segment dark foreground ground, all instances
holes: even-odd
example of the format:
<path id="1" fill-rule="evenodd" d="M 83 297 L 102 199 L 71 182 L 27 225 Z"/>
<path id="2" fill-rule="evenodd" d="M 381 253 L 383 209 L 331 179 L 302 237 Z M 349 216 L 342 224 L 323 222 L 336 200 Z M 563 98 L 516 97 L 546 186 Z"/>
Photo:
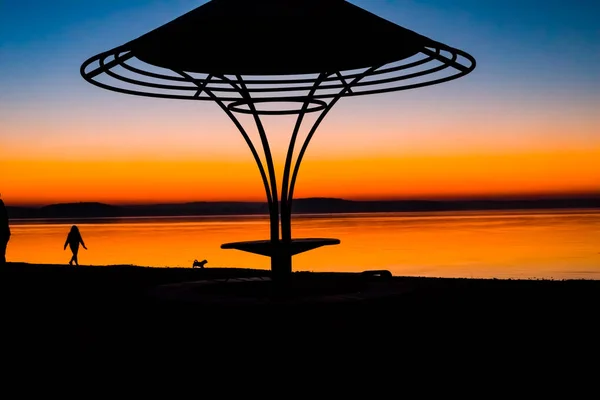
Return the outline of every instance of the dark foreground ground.
<path id="1" fill-rule="evenodd" d="M 450 372 L 462 368 L 497 368 L 508 363 L 506 372 L 535 365 L 558 366 L 562 369 L 598 363 L 600 281 L 496 280 L 395 277 L 387 279 L 356 274 L 296 273 L 291 286 L 282 294 L 274 291 L 267 271 L 224 269 L 147 268 L 123 266 L 101 267 L 78 267 L 8 264 L 1 272 L 3 303 L 2 329 L 6 355 L 31 363 L 75 357 L 78 365 L 104 365 L 100 360 L 108 360 L 112 367 L 147 359 L 150 366 L 163 356 L 177 361 L 173 365 L 187 364 L 229 369 L 243 364 L 248 371 L 264 364 L 301 366 L 304 372 L 340 364 L 355 369 L 383 365 L 427 371 L 442 365 Z M 202 283 L 167 286 L 161 285 L 198 281 Z"/>

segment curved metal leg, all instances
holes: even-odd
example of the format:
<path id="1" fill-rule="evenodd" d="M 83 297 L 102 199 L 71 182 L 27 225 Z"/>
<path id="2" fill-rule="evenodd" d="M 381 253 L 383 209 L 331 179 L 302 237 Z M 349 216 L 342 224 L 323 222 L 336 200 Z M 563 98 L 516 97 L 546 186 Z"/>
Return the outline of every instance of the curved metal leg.
<path id="1" fill-rule="evenodd" d="M 286 158 L 282 182 L 281 199 L 281 227 L 282 241 L 290 243 L 291 239 L 291 206 L 289 198 L 289 190 L 291 166 L 294 149 L 298 133 L 309 105 L 309 102 L 305 102 L 302 107 L 298 116 L 296 122 L 290 141 Z M 319 75 L 313 87 L 308 96 L 312 98 L 321 83 L 329 74 L 325 73 Z"/>

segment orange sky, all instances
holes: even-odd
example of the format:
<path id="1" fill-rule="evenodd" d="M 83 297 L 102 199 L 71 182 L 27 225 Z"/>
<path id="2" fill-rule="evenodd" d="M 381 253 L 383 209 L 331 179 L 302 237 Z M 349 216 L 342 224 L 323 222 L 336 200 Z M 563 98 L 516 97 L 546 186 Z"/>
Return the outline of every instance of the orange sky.
<path id="1" fill-rule="evenodd" d="M 497 196 L 545 193 L 568 193 L 597 192 L 600 181 L 600 149 L 513 154 L 500 153 L 494 154 L 431 155 L 395 157 L 348 157 L 337 159 L 306 160 L 299 176 L 296 197 L 326 196 L 356 199 L 367 198 L 428 198 L 462 196 Z M 183 202 L 193 200 L 265 200 L 264 193 L 256 167 L 246 156 L 246 160 L 165 161 L 133 160 L 88 161 L 84 160 L 0 160 L 0 168 L 4 171 L 19 171 L 14 174 L 3 176 L 4 197 L 15 203 L 45 203 L 76 201 L 99 201 L 111 203 L 160 202 Z"/>
<path id="2" fill-rule="evenodd" d="M 600 193 L 600 123 L 589 105 L 576 104 L 551 113 L 538 104 L 520 112 L 504 101 L 485 105 L 469 104 L 458 107 L 450 102 L 431 105 L 426 102 L 412 106 L 411 112 L 394 112 L 393 107 L 368 108 L 373 104 L 348 101 L 329 115 L 315 136 L 305 156 L 296 186 L 295 197 L 340 197 L 350 199 L 427 198 L 485 196 L 523 196 L 534 194 Z M 1 129 L 12 132 L 12 137 L 0 136 L 0 192 L 8 204 L 45 204 L 59 202 L 96 201 L 115 203 L 239 200 L 264 201 L 265 196 L 258 170 L 245 143 L 231 122 L 213 105 L 174 108 L 177 112 L 162 111 L 159 105 L 166 103 L 141 101 L 142 105 L 106 119 L 85 112 L 88 107 L 68 118 L 60 115 L 39 113 L 34 119 L 16 113 L 6 120 Z M 267 117 L 266 124 L 279 175 L 294 120 L 286 117 Z M 107 101 L 119 101 L 128 97 L 111 95 Z M 254 143 L 259 143 L 255 132 L 250 131 Z"/>

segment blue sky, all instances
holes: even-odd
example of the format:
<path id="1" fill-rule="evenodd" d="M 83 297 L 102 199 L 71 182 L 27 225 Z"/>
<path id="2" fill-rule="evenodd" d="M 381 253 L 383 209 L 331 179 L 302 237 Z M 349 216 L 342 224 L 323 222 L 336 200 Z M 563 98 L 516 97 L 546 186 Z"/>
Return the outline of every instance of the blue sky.
<path id="1" fill-rule="evenodd" d="M 469 80 L 468 84 L 499 89 L 514 87 L 545 87 L 549 96 L 558 91 L 575 91 L 583 97 L 594 97 L 600 87 L 600 1 L 583 1 L 551 0 L 546 1 L 452 0 L 355 0 L 353 3 L 387 19 L 432 38 L 466 50 L 475 55 L 480 66 L 475 76 Z M 50 91 L 54 82 L 67 83 L 77 87 L 82 84 L 76 71 L 83 60 L 92 55 L 130 40 L 204 3 L 192 0 L 84 0 L 56 0 L 52 1 L 30 0 L 1 0 L 0 5 L 0 85 L 3 89 L 0 99 L 3 104 L 21 97 L 24 86 L 47 85 Z"/>

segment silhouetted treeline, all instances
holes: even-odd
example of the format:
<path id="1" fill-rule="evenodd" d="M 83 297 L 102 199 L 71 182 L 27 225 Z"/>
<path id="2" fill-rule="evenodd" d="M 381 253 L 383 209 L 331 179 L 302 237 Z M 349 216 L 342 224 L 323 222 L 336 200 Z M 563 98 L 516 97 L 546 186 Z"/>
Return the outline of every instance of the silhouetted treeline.
<path id="1" fill-rule="evenodd" d="M 395 212 L 454 211 L 479 210 L 544 209 L 593 208 L 600 208 L 600 198 L 565 199 L 521 200 L 484 200 L 462 201 L 356 201 L 329 198 L 294 199 L 293 206 L 293 213 L 301 214 L 316 213 Z M 75 203 L 50 205 L 38 208 L 6 206 L 10 218 L 100 218 L 158 216 L 233 215 L 253 215 L 268 214 L 268 208 L 266 203 L 256 202 L 192 202 L 194 203 L 116 206 L 99 203 Z"/>

